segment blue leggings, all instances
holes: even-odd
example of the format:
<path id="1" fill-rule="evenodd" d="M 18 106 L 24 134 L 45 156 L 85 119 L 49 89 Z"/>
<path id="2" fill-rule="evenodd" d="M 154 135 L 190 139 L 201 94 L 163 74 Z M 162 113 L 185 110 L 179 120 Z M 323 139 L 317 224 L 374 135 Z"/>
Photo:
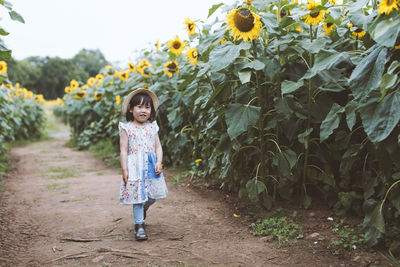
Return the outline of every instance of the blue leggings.
<path id="1" fill-rule="evenodd" d="M 144 203 L 138 204 L 134 204 L 133 207 L 133 212 L 134 220 L 135 224 L 143 224 L 144 222 L 144 213 L 145 209 L 147 212 L 148 208 L 157 200 L 150 198 L 148 198 L 148 201 Z"/>

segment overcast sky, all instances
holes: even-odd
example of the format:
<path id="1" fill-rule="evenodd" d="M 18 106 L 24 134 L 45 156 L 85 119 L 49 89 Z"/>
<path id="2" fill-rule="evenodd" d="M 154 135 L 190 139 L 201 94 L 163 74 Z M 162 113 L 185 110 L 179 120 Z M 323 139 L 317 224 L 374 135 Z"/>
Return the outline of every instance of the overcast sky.
<path id="1" fill-rule="evenodd" d="M 11 33 L 7 36 L 2 37 L 7 47 L 13 51 L 12 56 L 17 60 L 32 56 L 58 56 L 64 58 L 72 58 L 81 48 L 92 49 L 100 49 L 108 60 L 116 64 L 125 63 L 133 59 L 136 51 L 154 44 L 158 40 L 163 43 L 178 35 L 182 38 L 187 38 L 184 21 L 188 16 L 191 20 L 207 20 L 208 11 L 213 5 L 223 2 L 230 5 L 237 0 L 106 0 L 9 0 L 13 5 L 13 9 L 23 16 L 25 24 L 10 19 L 4 7 L 0 6 L 1 27 Z"/>

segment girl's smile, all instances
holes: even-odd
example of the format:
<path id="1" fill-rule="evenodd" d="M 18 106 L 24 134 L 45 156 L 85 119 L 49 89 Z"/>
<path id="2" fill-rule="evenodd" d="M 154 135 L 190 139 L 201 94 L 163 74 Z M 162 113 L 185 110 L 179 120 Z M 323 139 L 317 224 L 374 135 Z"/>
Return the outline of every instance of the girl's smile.
<path id="1" fill-rule="evenodd" d="M 145 124 L 150 117 L 151 113 L 151 106 L 148 104 L 141 104 L 134 106 L 131 110 L 132 113 L 134 118 L 134 121 L 140 125 Z"/>

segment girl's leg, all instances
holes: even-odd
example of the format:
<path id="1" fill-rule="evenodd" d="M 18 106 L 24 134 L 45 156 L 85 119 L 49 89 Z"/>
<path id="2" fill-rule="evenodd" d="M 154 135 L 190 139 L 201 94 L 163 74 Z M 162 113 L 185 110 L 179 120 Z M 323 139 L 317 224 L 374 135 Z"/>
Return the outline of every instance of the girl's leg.
<path id="1" fill-rule="evenodd" d="M 144 205 L 144 215 L 143 219 L 146 219 L 146 215 L 147 211 L 151 205 L 155 203 L 156 200 L 151 198 L 148 198 L 148 200 Z"/>
<path id="2" fill-rule="evenodd" d="M 133 213 L 135 225 L 143 224 L 144 222 L 144 204 L 134 204 L 133 207 Z"/>
<path id="3" fill-rule="evenodd" d="M 146 211 L 147 211 L 150 206 L 154 204 L 156 200 L 151 198 L 148 198 L 148 201 L 145 203 L 144 208 Z"/>

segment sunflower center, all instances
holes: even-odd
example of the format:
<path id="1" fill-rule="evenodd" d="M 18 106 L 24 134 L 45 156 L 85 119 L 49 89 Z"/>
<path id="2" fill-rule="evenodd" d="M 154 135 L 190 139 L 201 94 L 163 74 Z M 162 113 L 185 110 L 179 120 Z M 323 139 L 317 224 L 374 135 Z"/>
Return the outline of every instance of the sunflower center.
<path id="1" fill-rule="evenodd" d="M 173 46 L 174 49 L 179 49 L 181 47 L 181 43 L 177 41 L 175 41 L 172 46 Z"/>
<path id="2" fill-rule="evenodd" d="M 311 14 L 309 15 L 314 18 L 318 17 L 320 12 L 319 11 Z"/>
<path id="3" fill-rule="evenodd" d="M 254 17 L 251 12 L 247 9 L 245 8 L 241 8 L 235 13 L 234 18 L 234 23 L 237 29 L 242 32 L 248 32 L 252 30 L 254 26 Z"/>
<path id="4" fill-rule="evenodd" d="M 188 28 L 191 32 L 194 28 L 194 24 L 190 23 L 189 25 L 188 23 Z"/>
<path id="5" fill-rule="evenodd" d="M 193 58 L 197 58 L 198 56 L 198 55 L 197 51 L 193 51 L 192 54 L 192 55 Z"/>
<path id="6" fill-rule="evenodd" d="M 327 26 L 328 28 L 332 26 L 334 24 L 332 23 L 327 23 Z"/>
<path id="7" fill-rule="evenodd" d="M 358 28 L 353 32 L 359 33 L 363 31 L 362 29 Z"/>
<path id="8" fill-rule="evenodd" d="M 174 73 L 177 71 L 177 65 L 174 63 L 170 63 L 167 67 L 169 72 Z"/>

